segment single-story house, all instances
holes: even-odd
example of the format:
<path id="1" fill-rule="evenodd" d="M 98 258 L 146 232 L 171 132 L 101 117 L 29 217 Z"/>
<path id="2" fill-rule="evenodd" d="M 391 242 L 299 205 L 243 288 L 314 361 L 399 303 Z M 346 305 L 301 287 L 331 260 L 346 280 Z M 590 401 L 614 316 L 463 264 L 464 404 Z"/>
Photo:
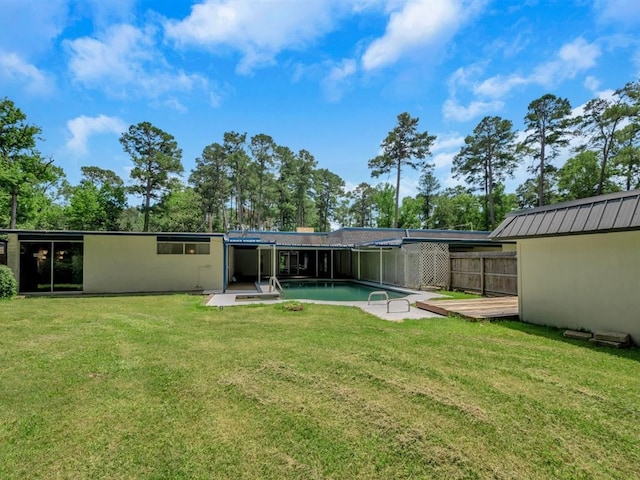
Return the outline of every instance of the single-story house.
<path id="1" fill-rule="evenodd" d="M 171 291 L 214 290 L 223 288 L 223 234 L 189 234 L 173 233 L 169 234 L 122 232 L 35 231 L 5 230 L 8 235 L 7 250 L 7 264 L 15 274 L 21 293 L 72 292 L 99 293 L 154 292 Z"/>
<path id="2" fill-rule="evenodd" d="M 635 344 L 640 344 L 640 189 L 589 198 L 536 208 L 510 214 L 489 236 L 496 241 L 517 241 L 519 311 L 521 320 L 531 323 L 591 331 L 612 331 L 630 334 Z"/>
<path id="3" fill-rule="evenodd" d="M 489 232 L 366 228 L 342 228 L 332 232 L 290 232 L 232 231 L 228 233 L 167 233 L 3 230 L 8 238 L 6 245 L 6 262 L 16 275 L 21 293 L 39 293 L 69 291 L 92 293 L 160 292 L 209 290 L 222 292 L 233 282 L 263 282 L 274 276 L 278 278 L 348 278 L 416 288 L 426 285 L 447 285 L 449 272 L 449 252 L 501 250 L 504 246 L 489 239 Z"/>

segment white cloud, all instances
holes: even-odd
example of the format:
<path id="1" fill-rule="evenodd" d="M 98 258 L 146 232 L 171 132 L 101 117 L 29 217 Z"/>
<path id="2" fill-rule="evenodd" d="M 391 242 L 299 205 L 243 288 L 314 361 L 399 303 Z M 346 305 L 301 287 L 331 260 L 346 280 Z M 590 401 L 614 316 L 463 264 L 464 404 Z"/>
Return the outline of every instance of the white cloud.
<path id="1" fill-rule="evenodd" d="M 531 84 L 535 84 L 547 87 L 552 87 L 565 80 L 574 78 L 580 73 L 593 67 L 602 53 L 600 47 L 595 43 L 589 43 L 584 38 L 580 37 L 562 46 L 557 53 L 554 59 L 537 66 L 530 75 L 512 74 L 507 76 L 501 75 L 494 76 L 474 85 L 473 90 L 477 95 L 493 98 L 501 98 L 517 87 Z"/>
<path id="2" fill-rule="evenodd" d="M 458 149 L 460 147 L 464 144 L 465 137 L 456 133 L 446 133 L 444 134 L 437 134 L 436 140 L 433 145 L 431 149 L 432 153 L 440 152 L 444 150 Z"/>
<path id="3" fill-rule="evenodd" d="M 10 0 L 2 0 L 0 3 L 1 7 L 0 22 L 0 45 L 11 45 L 11 50 L 23 56 L 29 56 L 35 53 L 46 52 L 51 46 L 52 41 L 62 32 L 67 23 L 68 11 L 67 0 L 40 1 Z"/>
<path id="4" fill-rule="evenodd" d="M 585 88 L 586 88 L 592 92 L 597 92 L 600 86 L 600 82 L 596 77 L 592 76 L 587 76 L 585 79 L 584 84 Z"/>
<path id="5" fill-rule="evenodd" d="M 498 98 L 502 97 L 516 86 L 528 84 L 529 80 L 519 75 L 513 75 L 506 77 L 499 75 L 490 78 L 474 86 L 473 91 L 477 94 L 487 97 Z"/>
<path id="6" fill-rule="evenodd" d="M 65 43 L 70 55 L 69 67 L 75 82 L 90 88 L 97 88 L 113 96 L 126 98 L 134 95 L 156 99 L 173 92 L 188 92 L 198 89 L 209 91 L 209 85 L 207 79 L 197 74 L 189 74 L 172 68 L 156 48 L 155 31 L 150 25 L 144 31 L 127 24 L 113 26 L 95 38 L 91 37 L 83 37 Z"/>
<path id="7" fill-rule="evenodd" d="M 557 52 L 554 59 L 536 66 L 530 74 L 515 73 L 508 75 L 496 75 L 481 81 L 476 79 L 483 73 L 485 65 L 480 63 L 458 69 L 451 74 L 448 82 L 450 95 L 443 105 L 443 113 L 446 119 L 465 121 L 484 114 L 500 110 L 504 105 L 503 99 L 515 88 L 534 84 L 549 88 L 569 79 L 575 78 L 578 74 L 588 70 L 594 66 L 602 53 L 601 49 L 596 42 L 589 43 L 581 36 L 571 42 L 564 44 Z M 460 90 L 469 90 L 476 96 L 465 108 L 457 99 Z M 589 84 L 594 85 L 594 81 L 590 80 Z"/>
<path id="8" fill-rule="evenodd" d="M 102 114 L 96 117 L 80 116 L 68 121 L 66 125 L 71 137 L 66 144 L 66 147 L 72 152 L 76 154 L 85 154 L 87 151 L 87 144 L 89 137 L 96 134 L 107 133 L 120 134 L 126 130 L 127 126 L 122 120 L 116 117 L 106 116 Z"/>
<path id="9" fill-rule="evenodd" d="M 472 101 L 467 107 L 460 105 L 456 100 L 449 98 L 451 99 L 446 100 L 442 109 L 444 117 L 448 120 L 467 121 L 479 116 L 498 111 L 504 107 L 504 102 L 496 100 L 487 102 L 483 101 Z"/>
<path id="10" fill-rule="evenodd" d="M 349 82 L 349 80 L 356 72 L 357 68 L 355 59 L 343 59 L 340 63 L 332 67 L 323 82 L 324 93 L 328 100 L 333 102 L 338 101 L 341 99 L 345 89 Z"/>
<path id="11" fill-rule="evenodd" d="M 430 160 L 436 169 L 450 168 L 454 157 L 459 152 L 460 148 L 464 143 L 464 136 L 460 135 L 457 133 L 439 133 L 431 149 L 433 156 Z"/>
<path id="12" fill-rule="evenodd" d="M 23 85 L 28 93 L 38 95 L 49 94 L 53 89 L 54 85 L 54 81 L 50 76 L 33 65 L 28 63 L 14 53 L 4 53 L 0 52 L 0 77 L 14 83 Z"/>
<path id="13" fill-rule="evenodd" d="M 595 10 L 598 17 L 601 21 L 615 23 L 630 27 L 640 25 L 640 3 L 636 0 L 596 0 L 594 3 Z"/>
<path id="14" fill-rule="evenodd" d="M 441 1 L 423 0 L 408 0 L 401 9 L 392 13 L 383 36 L 373 41 L 362 56 L 362 62 L 364 70 L 374 70 L 394 63 L 409 52 L 435 45 L 442 45 L 457 32 L 469 17 L 478 11 L 484 2 Z"/>
<path id="15" fill-rule="evenodd" d="M 438 154 L 434 156 L 432 160 L 436 169 L 450 168 L 453 163 L 454 158 L 457 152 L 450 152 L 444 153 L 444 152 Z"/>
<path id="16" fill-rule="evenodd" d="M 556 59 L 538 66 L 530 77 L 528 83 L 534 83 L 548 87 L 553 86 L 565 80 L 575 78 L 577 74 L 590 69 L 595 65 L 602 52 L 600 47 L 595 43 L 589 43 L 584 38 L 580 37 L 573 41 L 562 46 L 557 55 Z"/>
<path id="17" fill-rule="evenodd" d="M 228 50 L 242 53 L 242 58 L 236 69 L 239 73 L 248 74 L 257 67 L 273 64 L 277 54 L 284 50 L 300 48 L 312 42 L 332 29 L 336 18 L 339 14 L 348 12 L 349 3 L 336 0 L 308 1 L 248 2 L 244 0 L 206 0 L 193 6 L 190 15 L 181 21 L 168 20 L 165 24 L 166 36 L 182 46 L 194 45 L 211 49 L 221 53 Z"/>

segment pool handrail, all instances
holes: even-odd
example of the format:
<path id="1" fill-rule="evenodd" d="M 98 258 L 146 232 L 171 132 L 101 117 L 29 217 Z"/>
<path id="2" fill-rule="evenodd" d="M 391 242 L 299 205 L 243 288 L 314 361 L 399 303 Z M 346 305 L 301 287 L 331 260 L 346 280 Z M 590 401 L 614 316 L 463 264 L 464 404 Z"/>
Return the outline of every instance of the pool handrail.
<path id="1" fill-rule="evenodd" d="M 385 291 L 374 291 L 369 294 L 367 302 L 368 302 L 368 305 L 370 305 L 372 296 L 376 295 L 383 296 L 384 296 L 384 299 L 387 303 L 389 300 L 388 293 Z"/>
<path id="2" fill-rule="evenodd" d="M 269 279 L 269 291 L 270 293 L 275 290 L 277 292 L 283 297 L 284 297 L 284 290 L 276 276 L 271 276 Z"/>

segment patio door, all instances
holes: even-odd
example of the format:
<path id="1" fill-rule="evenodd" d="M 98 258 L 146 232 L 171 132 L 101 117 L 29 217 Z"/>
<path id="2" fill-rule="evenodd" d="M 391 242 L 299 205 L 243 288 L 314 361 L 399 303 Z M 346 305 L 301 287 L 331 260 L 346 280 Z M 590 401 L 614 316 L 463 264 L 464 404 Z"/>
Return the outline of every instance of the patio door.
<path id="1" fill-rule="evenodd" d="M 37 292 L 83 291 L 83 243 L 70 241 L 21 241 L 20 246 L 20 292 Z"/>
<path id="2" fill-rule="evenodd" d="M 279 262 L 278 275 L 299 275 L 299 252 L 295 251 L 279 251 Z"/>

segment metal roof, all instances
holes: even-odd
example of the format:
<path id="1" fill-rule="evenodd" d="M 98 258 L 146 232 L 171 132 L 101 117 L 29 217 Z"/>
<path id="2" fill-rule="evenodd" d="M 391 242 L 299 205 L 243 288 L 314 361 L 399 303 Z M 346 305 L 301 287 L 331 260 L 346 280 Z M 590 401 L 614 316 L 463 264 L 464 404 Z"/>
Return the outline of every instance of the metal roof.
<path id="1" fill-rule="evenodd" d="M 344 227 L 329 233 L 323 232 L 308 233 L 304 232 L 233 231 L 228 233 L 228 241 L 232 242 L 242 238 L 258 239 L 263 242 L 275 243 L 279 246 L 338 248 L 352 248 L 358 246 L 399 246 L 406 242 L 425 241 L 435 241 L 455 243 L 465 242 L 476 243 L 491 243 L 488 237 L 490 232 L 478 231 L 438 230 Z"/>
<path id="2" fill-rule="evenodd" d="M 490 238 L 498 240 L 548 236 L 571 235 L 640 229 L 640 189 L 626 192 L 621 192 L 556 204 L 508 214 L 504 221 L 490 234 Z"/>

